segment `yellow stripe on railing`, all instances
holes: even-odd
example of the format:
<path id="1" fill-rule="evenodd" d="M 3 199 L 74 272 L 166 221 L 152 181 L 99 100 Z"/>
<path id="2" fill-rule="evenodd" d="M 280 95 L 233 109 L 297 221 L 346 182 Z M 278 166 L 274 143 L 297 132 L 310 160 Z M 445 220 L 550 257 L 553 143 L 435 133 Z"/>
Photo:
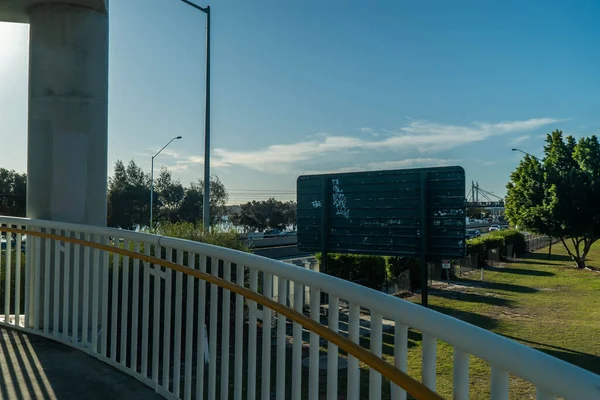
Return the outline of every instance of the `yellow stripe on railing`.
<path id="1" fill-rule="evenodd" d="M 138 259 L 174 270 L 197 278 L 231 291 L 285 316 L 294 322 L 319 335 L 362 362 L 405 390 L 419 400 L 442 400 L 442 397 L 424 385 L 397 368 L 380 358 L 376 356 L 366 349 L 306 316 L 271 299 L 238 285 L 209 274 L 205 273 L 168 261 L 147 255 L 111 246 L 75 238 L 34 231 L 8 227 L 1 227 L 2 231 L 28 235 L 77 244 Z"/>

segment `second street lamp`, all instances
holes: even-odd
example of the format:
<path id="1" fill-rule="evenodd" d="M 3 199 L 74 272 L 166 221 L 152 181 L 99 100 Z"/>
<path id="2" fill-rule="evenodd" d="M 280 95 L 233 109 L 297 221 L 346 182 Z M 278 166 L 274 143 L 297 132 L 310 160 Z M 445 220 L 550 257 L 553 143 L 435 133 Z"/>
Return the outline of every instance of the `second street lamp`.
<path id="1" fill-rule="evenodd" d="M 182 136 L 178 136 L 173 138 L 165 145 L 153 156 L 152 155 L 151 168 L 151 175 L 150 198 L 150 229 L 152 229 L 153 225 L 153 203 L 154 181 L 154 159 L 170 144 L 175 140 L 182 139 Z"/>
<path id="2" fill-rule="evenodd" d="M 514 152 L 520 152 L 535 159 L 539 161 L 541 161 L 538 157 L 534 156 L 533 155 L 522 150 L 517 148 L 512 148 L 511 150 Z"/>

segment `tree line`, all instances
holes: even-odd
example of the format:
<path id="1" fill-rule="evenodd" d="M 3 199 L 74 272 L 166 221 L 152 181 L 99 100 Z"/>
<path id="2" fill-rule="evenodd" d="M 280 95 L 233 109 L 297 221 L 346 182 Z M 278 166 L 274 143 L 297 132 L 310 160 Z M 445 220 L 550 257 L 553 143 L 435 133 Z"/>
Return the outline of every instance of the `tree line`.
<path id="1" fill-rule="evenodd" d="M 109 178 L 107 198 L 108 205 L 107 222 L 108 226 L 131 230 L 149 226 L 150 208 L 151 176 L 145 172 L 132 160 L 126 165 L 119 159 L 115 164 L 113 175 Z M 229 221 L 247 231 L 292 227 L 296 225 L 296 202 L 282 202 L 272 198 L 265 201 L 251 201 L 239 206 L 237 212 L 227 205 L 229 197 L 227 190 L 217 176 L 212 176 L 210 183 L 211 226 L 221 222 L 225 216 L 229 216 Z M 190 183 L 186 188 L 179 179 L 174 179 L 170 171 L 163 166 L 155 180 L 153 195 L 153 219 L 157 222 L 183 222 L 202 223 L 204 187 L 202 179 Z M 26 189 L 27 175 L 0 167 L 0 215 L 25 217 L 26 213 Z"/>

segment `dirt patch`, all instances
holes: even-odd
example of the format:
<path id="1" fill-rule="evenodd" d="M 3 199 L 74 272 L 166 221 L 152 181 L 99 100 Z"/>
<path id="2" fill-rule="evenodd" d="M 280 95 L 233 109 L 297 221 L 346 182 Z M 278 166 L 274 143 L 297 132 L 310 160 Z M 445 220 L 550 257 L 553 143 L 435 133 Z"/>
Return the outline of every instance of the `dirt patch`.
<path id="1" fill-rule="evenodd" d="M 530 315 L 523 314 L 515 310 L 506 308 L 504 308 L 500 310 L 500 314 L 504 317 L 510 320 L 528 320 L 532 319 Z"/>

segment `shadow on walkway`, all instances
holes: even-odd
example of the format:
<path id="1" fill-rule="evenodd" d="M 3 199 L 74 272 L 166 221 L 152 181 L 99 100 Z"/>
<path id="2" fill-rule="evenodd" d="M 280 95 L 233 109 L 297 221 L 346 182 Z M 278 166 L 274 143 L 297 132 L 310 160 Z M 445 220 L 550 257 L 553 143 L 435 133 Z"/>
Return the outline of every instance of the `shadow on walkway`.
<path id="1" fill-rule="evenodd" d="M 27 400 L 32 399 L 46 399 L 50 400 L 61 399 L 159 399 L 162 398 L 151 389 L 135 379 L 100 361 L 74 348 L 43 338 L 6 328 L 0 328 L 0 398 L 5 399 Z"/>

